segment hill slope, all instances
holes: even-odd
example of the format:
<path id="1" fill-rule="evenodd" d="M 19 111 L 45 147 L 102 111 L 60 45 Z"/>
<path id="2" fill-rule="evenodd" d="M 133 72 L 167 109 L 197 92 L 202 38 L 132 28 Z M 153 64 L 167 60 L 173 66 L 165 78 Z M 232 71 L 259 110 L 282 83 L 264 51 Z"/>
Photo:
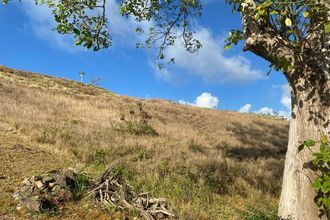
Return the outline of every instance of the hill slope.
<path id="1" fill-rule="evenodd" d="M 26 213 L 16 210 L 11 195 L 15 187 L 23 178 L 50 170 L 75 166 L 93 176 L 97 175 L 110 163 L 115 160 L 120 160 L 126 177 L 136 190 L 150 192 L 154 195 L 168 198 L 173 212 L 181 219 L 242 219 L 247 218 L 262 219 L 275 217 L 287 141 L 288 125 L 287 121 L 227 111 L 212 110 L 182 105 L 162 100 L 143 100 L 116 95 L 106 90 L 72 81 L 11 69 L 1 66 L 0 73 L 0 216 L 13 217 L 17 219 L 35 219 Z M 71 205 L 52 219 L 96 219 L 104 214 L 101 209 L 96 209 L 86 200 Z M 48 219 L 49 215 L 36 217 Z"/>

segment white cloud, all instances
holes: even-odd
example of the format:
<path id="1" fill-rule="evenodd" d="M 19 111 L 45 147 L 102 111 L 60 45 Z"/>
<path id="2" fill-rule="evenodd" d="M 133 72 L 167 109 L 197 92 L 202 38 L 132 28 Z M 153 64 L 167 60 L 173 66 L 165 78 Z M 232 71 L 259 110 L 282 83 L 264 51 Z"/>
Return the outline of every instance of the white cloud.
<path id="1" fill-rule="evenodd" d="M 195 106 L 195 103 L 193 103 L 187 102 L 183 100 L 179 100 L 178 102 L 179 104 L 188 105 Z"/>
<path id="2" fill-rule="evenodd" d="M 137 27 L 141 27 L 144 30 L 148 30 L 151 26 L 152 22 L 148 21 L 137 22 L 134 18 L 122 16 L 120 13 L 120 6 L 116 0 L 108 0 L 106 3 L 106 13 L 108 20 L 110 24 L 110 34 L 112 35 L 114 44 L 119 44 L 123 45 L 136 47 L 136 43 L 140 42 L 144 40 L 144 36 L 141 34 L 139 34 L 135 31 Z"/>
<path id="3" fill-rule="evenodd" d="M 282 96 L 280 101 L 281 103 L 285 108 L 285 110 L 281 110 L 279 111 L 279 115 L 284 117 L 288 119 L 291 117 L 291 89 L 289 85 L 287 84 L 285 84 L 280 87 L 282 91 Z"/>
<path id="4" fill-rule="evenodd" d="M 274 111 L 275 110 L 269 107 L 263 107 L 256 111 L 254 111 L 254 113 L 268 115 L 274 116 L 275 115 L 284 117 L 284 118 L 288 119 L 290 118 L 291 110 L 291 89 L 289 85 L 287 84 L 283 85 L 272 85 L 272 88 L 277 89 L 281 89 L 282 93 L 282 95 L 280 101 L 280 102 L 285 109 L 286 110 L 280 110 L 278 113 Z M 241 107 L 238 111 L 239 112 L 244 113 L 249 112 L 252 107 L 252 105 L 250 104 L 245 104 L 245 105 Z"/>
<path id="5" fill-rule="evenodd" d="M 217 107 L 219 102 L 218 98 L 213 96 L 209 93 L 204 92 L 199 96 L 196 99 L 196 106 L 200 107 L 211 108 L 213 108 L 212 109 Z"/>
<path id="6" fill-rule="evenodd" d="M 263 107 L 256 112 L 260 114 L 270 115 L 274 115 L 274 110 L 271 108 L 267 107 Z"/>
<path id="7" fill-rule="evenodd" d="M 179 42 L 174 46 L 167 48 L 166 53 L 167 57 L 174 57 L 176 61 L 174 66 L 185 70 L 200 77 L 206 81 L 215 83 L 228 82 L 241 82 L 254 81 L 262 77 L 262 72 L 254 68 L 250 61 L 242 56 L 226 56 L 223 47 L 224 40 L 213 36 L 206 28 L 200 28 L 196 33 L 195 37 L 202 42 L 203 46 L 198 53 L 194 54 L 189 53 L 181 46 Z M 74 39 L 70 36 L 61 35 L 52 30 L 55 26 L 55 22 L 50 10 L 45 6 L 36 6 L 33 1 L 22 1 L 24 12 L 29 16 L 28 26 L 37 37 L 48 42 L 54 48 L 69 51 L 81 51 L 83 49 L 74 45 Z M 135 47 L 135 43 L 144 41 L 145 36 L 136 33 L 135 28 L 140 25 L 145 31 L 151 26 L 152 22 L 145 22 L 139 23 L 132 18 L 127 18 L 120 15 L 119 10 L 119 3 L 115 0 L 109 0 L 107 3 L 106 12 L 110 25 L 110 32 L 112 36 L 114 46 L 118 45 L 123 45 L 131 47 Z M 173 72 L 166 69 L 160 70 L 155 70 L 156 74 L 162 79 L 169 81 L 176 81 Z"/>
<path id="8" fill-rule="evenodd" d="M 197 97 L 194 103 L 187 102 L 183 100 L 179 100 L 179 103 L 182 104 L 195 106 L 200 107 L 208 108 L 213 109 L 217 108 L 219 101 L 217 97 L 213 96 L 210 93 L 204 92 L 199 96 Z"/>
<path id="9" fill-rule="evenodd" d="M 282 91 L 281 104 L 284 106 L 289 110 L 291 110 L 291 90 L 288 84 L 284 85 L 281 86 Z"/>
<path id="10" fill-rule="evenodd" d="M 175 58 L 175 62 L 174 66 L 185 70 L 192 74 L 202 77 L 205 81 L 214 83 L 233 82 L 237 83 L 253 81 L 262 78 L 262 72 L 254 68 L 250 61 L 244 57 L 239 55 L 231 56 L 225 55 L 225 51 L 223 48 L 224 40 L 220 38 L 215 38 L 206 28 L 201 28 L 196 32 L 195 37 L 202 42 L 203 46 L 197 53 L 193 54 L 187 52 L 181 43 L 177 42 L 174 46 L 168 47 L 165 53 L 166 57 Z"/>
<path id="11" fill-rule="evenodd" d="M 51 10 L 44 5 L 40 6 L 39 5 L 35 5 L 34 1 L 22 1 L 24 11 L 30 19 L 30 27 L 35 36 L 39 38 L 48 42 L 51 47 L 65 50 L 70 52 L 80 50 L 74 46 L 74 40 L 69 36 L 61 35 L 53 31 L 55 24 L 54 19 L 51 13 Z"/>
<path id="12" fill-rule="evenodd" d="M 28 1 L 22 1 L 24 11 L 29 18 L 29 25 L 28 25 L 36 36 L 37 37 L 48 42 L 53 48 L 61 49 L 72 52 L 73 51 L 82 51 L 82 49 L 74 45 L 74 40 L 72 36 L 66 35 L 61 35 L 52 29 L 56 26 L 56 24 L 50 9 L 44 5 L 35 5 L 34 1 L 30 0 Z M 141 35 L 135 32 L 136 27 L 139 26 L 144 29 L 148 29 L 152 23 L 148 22 L 143 22 L 139 23 L 133 19 L 124 17 L 120 15 L 119 10 L 119 4 L 114 0 L 108 0 L 106 6 L 106 14 L 108 19 L 110 23 L 110 33 L 112 36 L 114 41 L 114 45 L 118 44 L 133 47 L 135 47 L 136 43 L 143 39 Z"/>
<path id="13" fill-rule="evenodd" d="M 282 111 L 279 111 L 278 115 L 283 117 L 287 119 L 288 119 L 292 116 L 290 116 L 290 111 L 286 111 L 280 110 Z"/>
<path id="14" fill-rule="evenodd" d="M 248 113 L 250 110 L 252 106 L 251 104 L 245 104 L 245 105 L 241 107 L 238 111 L 242 113 Z"/>
<path id="15" fill-rule="evenodd" d="M 159 68 L 158 65 L 152 62 L 149 62 L 149 66 L 153 69 L 157 78 L 170 82 L 171 81 L 173 81 L 173 77 L 169 70 L 166 68 Z"/>

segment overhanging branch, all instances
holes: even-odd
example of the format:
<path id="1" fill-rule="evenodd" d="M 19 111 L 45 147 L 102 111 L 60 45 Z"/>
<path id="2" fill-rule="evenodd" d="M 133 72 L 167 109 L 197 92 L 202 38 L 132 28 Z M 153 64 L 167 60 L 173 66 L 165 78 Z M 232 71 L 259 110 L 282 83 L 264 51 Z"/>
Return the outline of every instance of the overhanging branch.
<path id="1" fill-rule="evenodd" d="M 274 64 L 279 64 L 284 60 L 291 63 L 291 69 L 287 69 L 284 73 L 288 79 L 292 78 L 293 68 L 299 59 L 296 54 L 294 50 L 291 42 L 282 38 L 279 34 L 276 33 L 272 26 L 268 25 L 267 18 L 262 16 L 258 19 L 255 18 L 256 10 L 256 5 L 255 1 L 251 0 L 245 0 L 242 4 L 242 10 L 241 14 L 243 27 L 244 39 L 245 40 L 244 51 L 250 51 Z"/>

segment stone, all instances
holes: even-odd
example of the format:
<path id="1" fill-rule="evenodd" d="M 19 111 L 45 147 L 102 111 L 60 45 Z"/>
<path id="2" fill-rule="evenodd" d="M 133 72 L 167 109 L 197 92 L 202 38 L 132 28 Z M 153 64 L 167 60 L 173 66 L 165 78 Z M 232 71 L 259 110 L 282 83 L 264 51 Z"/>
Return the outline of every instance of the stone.
<path id="1" fill-rule="evenodd" d="M 43 178 L 43 182 L 47 183 L 51 182 L 55 182 L 56 181 L 54 177 L 52 176 L 46 175 L 48 176 L 44 176 Z"/>
<path id="2" fill-rule="evenodd" d="M 42 181 L 39 180 L 35 182 L 36 187 L 39 189 L 40 189 L 44 187 L 44 183 L 43 185 Z"/>
<path id="3" fill-rule="evenodd" d="M 34 196 L 36 197 L 29 198 L 25 200 L 23 200 L 22 206 L 26 207 L 27 209 L 31 211 L 38 212 L 40 211 L 40 205 L 39 196 Z"/>
<path id="4" fill-rule="evenodd" d="M 52 190 L 53 192 L 57 192 L 58 191 L 61 189 L 60 185 L 57 185 L 53 187 Z"/>
<path id="5" fill-rule="evenodd" d="M 60 189 L 53 193 L 53 200 L 56 205 L 59 205 L 66 202 L 71 201 L 74 199 L 74 196 L 72 192 L 66 189 Z"/>
<path id="6" fill-rule="evenodd" d="M 56 182 L 52 182 L 48 184 L 49 188 L 51 188 L 51 189 L 55 187 L 57 184 Z"/>
<path id="7" fill-rule="evenodd" d="M 22 205 L 19 204 L 16 208 L 16 210 L 20 211 L 21 210 L 23 209 Z"/>
<path id="8" fill-rule="evenodd" d="M 51 210 L 59 210 L 66 202 L 73 201 L 75 198 L 74 194 L 71 190 L 75 183 L 76 173 L 71 170 L 66 170 L 62 172 L 47 173 L 40 176 L 33 176 L 29 178 L 25 178 L 19 185 L 17 190 L 13 194 L 14 199 L 18 202 L 17 210 L 22 210 L 20 209 L 25 208 L 30 211 L 35 212 Z"/>
<path id="9" fill-rule="evenodd" d="M 29 178 L 25 178 L 22 182 L 21 184 L 24 185 L 31 185 L 31 180 L 30 182 Z"/>

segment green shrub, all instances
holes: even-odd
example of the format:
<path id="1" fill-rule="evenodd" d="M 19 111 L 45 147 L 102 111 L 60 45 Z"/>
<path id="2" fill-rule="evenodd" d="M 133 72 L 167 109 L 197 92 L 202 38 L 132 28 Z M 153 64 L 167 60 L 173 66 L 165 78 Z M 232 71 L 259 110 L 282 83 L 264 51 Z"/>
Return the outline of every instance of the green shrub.
<path id="1" fill-rule="evenodd" d="M 90 182 L 87 176 L 79 173 L 75 175 L 75 179 L 73 189 L 73 193 L 75 197 L 77 200 L 83 198 L 83 197 L 87 192 L 88 188 L 90 184 Z"/>
<path id="2" fill-rule="evenodd" d="M 151 158 L 151 152 L 145 149 L 141 149 L 143 150 L 140 150 L 139 155 L 139 159 L 142 160 L 146 160 Z"/>
<path id="3" fill-rule="evenodd" d="M 249 220 L 277 220 L 278 218 L 276 213 L 265 213 L 257 210 L 253 208 L 249 210 L 251 211 L 250 212 L 246 212 L 246 211 L 241 212 L 242 219 Z"/>
<path id="4" fill-rule="evenodd" d="M 196 143 L 193 141 L 191 141 L 188 146 L 190 148 L 188 149 L 195 153 L 205 153 L 205 147 Z"/>
<path id="5" fill-rule="evenodd" d="M 311 162 L 312 165 L 311 168 L 318 176 L 314 181 L 312 185 L 317 194 L 314 200 L 319 207 L 320 207 L 321 215 L 325 215 L 326 213 L 330 211 L 330 145 L 327 136 L 323 135 L 320 141 L 308 140 L 304 141 L 298 148 L 299 153 L 301 151 L 306 147 L 311 151 L 314 146 L 319 145 L 319 151 L 312 154 L 314 158 Z"/>
<path id="6" fill-rule="evenodd" d="M 143 135 L 156 136 L 160 135 L 158 133 L 149 123 L 152 118 L 146 111 L 144 111 L 142 103 L 138 103 L 138 107 L 137 114 L 135 110 L 130 110 L 130 118 L 132 119 L 127 120 L 125 116 L 123 113 L 120 117 L 121 122 L 122 120 L 122 124 L 117 127 L 113 126 L 115 130 L 135 135 Z"/>
<path id="7" fill-rule="evenodd" d="M 128 180 L 132 179 L 132 175 L 131 171 L 124 167 L 123 165 L 119 164 L 115 166 L 112 170 L 113 175 L 120 176 L 121 176 L 125 179 Z"/>
<path id="8" fill-rule="evenodd" d="M 154 136 L 158 136 L 158 134 L 156 130 L 150 125 L 145 123 L 137 122 L 127 121 L 125 125 L 126 128 L 123 129 L 127 131 L 125 132 L 135 135 L 145 135 Z"/>
<path id="9" fill-rule="evenodd" d="M 112 151 L 110 150 L 100 149 L 96 149 L 95 151 L 90 154 L 87 160 L 88 163 L 92 163 L 98 165 L 105 165 L 111 161 L 112 153 Z"/>

